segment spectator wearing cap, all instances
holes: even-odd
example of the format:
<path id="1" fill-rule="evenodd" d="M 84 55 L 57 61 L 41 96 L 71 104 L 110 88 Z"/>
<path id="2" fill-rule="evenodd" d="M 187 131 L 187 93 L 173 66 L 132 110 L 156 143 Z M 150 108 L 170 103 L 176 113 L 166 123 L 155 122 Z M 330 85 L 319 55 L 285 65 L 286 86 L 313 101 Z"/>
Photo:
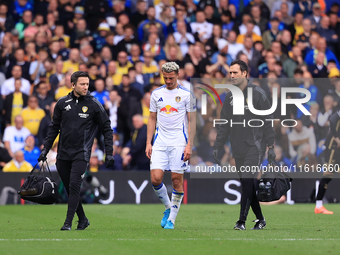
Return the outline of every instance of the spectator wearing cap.
<path id="1" fill-rule="evenodd" d="M 218 48 L 218 52 L 216 52 L 212 55 L 211 60 L 211 64 L 214 64 L 218 62 L 218 55 L 225 57 L 225 62 L 229 67 L 232 61 L 233 61 L 232 57 L 228 54 L 228 41 L 222 38 L 220 38 L 219 40 L 218 38 L 217 44 Z"/>
<path id="2" fill-rule="evenodd" d="M 100 23 L 97 30 L 99 31 L 93 34 L 93 37 L 92 44 L 95 50 L 95 51 L 99 52 L 106 43 L 106 39 L 105 38 L 108 32 L 111 31 L 109 25 L 109 24 L 103 22 L 101 23 Z"/>
<path id="3" fill-rule="evenodd" d="M 196 22 L 191 23 L 191 29 L 193 34 L 197 34 L 195 35 L 202 43 L 206 43 L 209 38 L 211 37 L 213 29 L 213 24 L 210 23 L 206 21 L 206 17 L 204 12 L 202 11 L 197 11 L 196 16 Z"/>
<path id="4" fill-rule="evenodd" d="M 162 38 L 166 38 L 167 36 L 167 28 L 165 24 L 155 18 L 155 8 L 152 6 L 150 6 L 147 11 L 147 19 L 142 22 L 139 24 L 138 31 L 139 41 L 142 42 L 146 35 L 148 28 L 149 30 L 150 23 L 152 23 L 156 25 L 158 31 L 157 32 L 159 37 Z"/>
<path id="5" fill-rule="evenodd" d="M 51 40 L 58 40 L 62 38 L 63 40 L 64 38 L 65 43 L 65 47 L 68 48 L 70 47 L 70 37 L 64 33 L 64 28 L 62 24 L 56 24 L 56 26 L 54 30 L 54 32 L 55 36 L 51 38 L 53 39 Z"/>
<path id="6" fill-rule="evenodd" d="M 254 28 L 255 24 L 253 20 L 247 22 L 246 27 L 246 32 L 243 34 L 238 35 L 236 41 L 238 43 L 243 43 L 244 39 L 244 37 L 248 36 L 252 37 L 252 38 L 254 42 L 258 41 L 262 41 L 262 37 L 254 32 Z"/>
<path id="7" fill-rule="evenodd" d="M 297 12 L 301 12 L 302 13 L 304 18 L 305 18 L 312 14 L 312 1 L 304 0 L 297 0 L 299 1 L 295 2 L 293 10 L 294 17 Z"/>
<path id="8" fill-rule="evenodd" d="M 325 53 L 325 65 L 326 65 L 328 61 L 333 60 L 335 61 L 338 69 L 340 69 L 340 66 L 338 61 L 336 57 L 332 51 L 328 48 L 327 49 L 327 44 L 325 39 L 321 37 L 319 37 L 317 41 L 316 48 L 317 49 L 312 49 L 306 54 L 305 61 L 307 65 L 313 65 L 315 62 L 316 57 L 319 52 L 321 52 Z"/>
<path id="9" fill-rule="evenodd" d="M 12 5 L 10 11 L 12 14 L 13 18 L 15 22 L 18 22 L 23 15 L 23 14 L 25 10 L 29 10 L 32 12 L 34 11 L 34 7 L 30 1 L 26 0 L 15 0 Z"/>
<path id="10" fill-rule="evenodd" d="M 307 18 L 311 20 L 311 26 L 313 30 L 317 29 L 320 25 L 321 19 L 321 5 L 317 2 L 315 2 L 313 3 L 312 14 L 307 17 Z"/>
<path id="11" fill-rule="evenodd" d="M 262 40 L 264 48 L 268 50 L 269 48 L 270 50 L 271 46 L 272 42 L 280 39 L 281 33 L 278 28 L 279 24 L 279 20 L 277 17 L 273 17 L 270 22 L 271 26 L 270 30 L 267 30 L 263 35 L 263 40 Z"/>

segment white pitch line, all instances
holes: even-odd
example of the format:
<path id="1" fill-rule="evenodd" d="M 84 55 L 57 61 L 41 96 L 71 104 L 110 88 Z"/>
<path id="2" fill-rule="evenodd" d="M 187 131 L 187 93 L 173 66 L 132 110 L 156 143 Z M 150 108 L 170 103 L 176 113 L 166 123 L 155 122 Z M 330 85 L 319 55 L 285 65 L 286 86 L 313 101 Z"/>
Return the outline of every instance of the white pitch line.
<path id="1" fill-rule="evenodd" d="M 0 242 L 14 241 L 17 242 L 37 241 L 39 242 L 58 241 L 56 242 L 65 241 L 340 241 L 340 238 L 332 238 L 328 239 L 318 238 L 292 238 L 270 239 L 265 239 L 243 238 L 190 238 L 180 238 L 170 239 L 172 238 L 166 239 L 126 239 L 118 238 L 116 239 L 0 239 Z"/>

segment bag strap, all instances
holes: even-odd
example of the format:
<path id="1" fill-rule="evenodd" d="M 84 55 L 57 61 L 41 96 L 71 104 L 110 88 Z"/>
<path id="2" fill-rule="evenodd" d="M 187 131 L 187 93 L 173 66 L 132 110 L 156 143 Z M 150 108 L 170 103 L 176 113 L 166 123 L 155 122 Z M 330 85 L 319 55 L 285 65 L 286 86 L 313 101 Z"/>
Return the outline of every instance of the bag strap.
<path id="1" fill-rule="evenodd" d="M 48 164 L 47 161 L 43 161 L 42 166 L 40 170 L 43 168 L 44 164 L 45 163 L 47 167 L 50 177 L 52 177 L 52 175 Z M 48 172 L 46 170 L 42 172 Z"/>
<path id="2" fill-rule="evenodd" d="M 33 168 L 30 173 L 29 175 L 32 175 L 34 171 L 39 163 L 39 161 Z M 39 172 L 39 174 L 41 170 L 40 168 Z"/>

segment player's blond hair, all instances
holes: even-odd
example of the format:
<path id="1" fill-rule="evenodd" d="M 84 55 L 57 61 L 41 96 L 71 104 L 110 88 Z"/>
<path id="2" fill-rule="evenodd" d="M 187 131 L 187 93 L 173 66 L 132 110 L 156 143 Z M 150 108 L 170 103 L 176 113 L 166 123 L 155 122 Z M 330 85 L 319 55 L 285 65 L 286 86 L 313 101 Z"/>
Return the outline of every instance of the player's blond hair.
<path id="1" fill-rule="evenodd" d="M 174 62 L 168 62 L 162 65 L 162 72 L 170 73 L 174 71 L 177 75 L 179 71 L 179 67 L 178 64 L 177 64 Z"/>

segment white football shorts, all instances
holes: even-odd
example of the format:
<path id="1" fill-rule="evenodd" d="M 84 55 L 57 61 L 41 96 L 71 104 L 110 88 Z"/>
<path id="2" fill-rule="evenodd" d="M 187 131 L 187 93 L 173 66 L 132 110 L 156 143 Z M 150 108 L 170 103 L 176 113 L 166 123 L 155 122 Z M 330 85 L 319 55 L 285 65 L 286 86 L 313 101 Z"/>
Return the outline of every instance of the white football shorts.
<path id="1" fill-rule="evenodd" d="M 183 161 L 184 155 L 184 151 L 185 147 L 159 147 L 157 148 L 153 148 L 152 151 L 150 163 L 150 170 L 159 169 L 164 170 L 162 171 L 168 170 L 172 171 L 171 172 L 183 174 L 186 169 L 187 171 L 188 165 L 188 159 L 187 161 Z"/>

